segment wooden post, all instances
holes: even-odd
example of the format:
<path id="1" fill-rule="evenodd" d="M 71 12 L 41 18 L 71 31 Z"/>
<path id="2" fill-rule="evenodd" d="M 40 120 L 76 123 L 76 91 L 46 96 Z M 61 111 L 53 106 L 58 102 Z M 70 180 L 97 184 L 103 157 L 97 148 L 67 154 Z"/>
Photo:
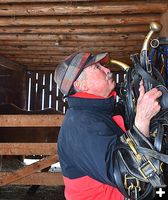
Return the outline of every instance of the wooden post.
<path id="1" fill-rule="evenodd" d="M 161 19 L 161 23 L 163 27 L 160 33 L 160 37 L 168 37 L 168 10 L 162 15 Z"/>

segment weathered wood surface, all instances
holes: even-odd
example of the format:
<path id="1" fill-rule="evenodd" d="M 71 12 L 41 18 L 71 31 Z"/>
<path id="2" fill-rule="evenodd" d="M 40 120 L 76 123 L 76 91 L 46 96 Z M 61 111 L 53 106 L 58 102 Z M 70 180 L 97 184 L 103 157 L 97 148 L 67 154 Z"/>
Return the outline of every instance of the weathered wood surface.
<path id="1" fill-rule="evenodd" d="M 22 114 L 20 115 L 0 115 L 0 127 L 60 127 L 62 123 L 64 116 L 65 115 L 57 115 L 51 114 L 41 115 L 37 114 L 37 115 L 34 114 L 30 115 L 26 115 Z"/>
<path id="2" fill-rule="evenodd" d="M 55 0 L 5 0 L 7 1 L 0 0 L 0 48 L 0 54 L 7 57 L 7 58 L 27 66 L 27 69 L 39 70 L 52 69 L 68 55 L 76 51 L 91 51 L 94 53 L 108 51 L 114 58 L 130 64 L 129 55 L 135 53 L 139 53 L 142 46 L 142 42 L 149 30 L 149 25 L 151 21 L 161 22 L 161 18 L 168 9 L 168 4 L 167 0 L 158 1 L 154 0 L 146 1 L 134 0 L 123 0 L 119 1 L 113 0 Z M 53 58 L 49 56 L 58 55 L 59 53 L 60 57 Z M 162 20 L 163 26 L 166 26 L 167 22 Z M 45 58 L 41 59 L 40 55 L 45 54 Z M 30 50 L 34 46 L 34 51 Z M 97 51 L 93 50 L 97 46 Z M 19 57 L 21 53 L 24 57 Z M 66 47 L 72 47 L 67 50 Z M 37 54 L 36 58 L 33 56 Z M 61 48 L 66 50 L 60 50 Z M 33 46 L 32 43 L 35 42 Z"/>
<path id="3" fill-rule="evenodd" d="M 44 185 L 48 186 L 57 185 L 62 185 L 64 184 L 62 176 L 62 173 L 58 172 L 36 172 L 28 176 L 10 183 L 12 185 Z M 1 178 L 2 177 L 10 177 L 12 174 L 12 172 L 0 172 L 0 180 Z"/>
<path id="4" fill-rule="evenodd" d="M 161 22 L 163 26 L 161 32 L 160 33 L 160 37 L 168 37 L 168 10 L 162 15 L 161 20 Z"/>
<path id="5" fill-rule="evenodd" d="M 14 171 L 13 173 L 6 174 L 0 177 L 0 186 L 3 186 L 16 181 L 22 179 L 24 177 L 26 177 L 38 171 L 46 168 L 57 162 L 58 162 L 58 156 L 56 155 L 52 155 L 50 156 L 49 156 L 36 162 L 36 163 L 31 164 Z"/>
<path id="6" fill-rule="evenodd" d="M 103 16 L 76 16 L 58 16 L 54 18 L 49 16 L 50 17 L 40 17 L 38 16 L 35 18 L 31 16 L 27 18 L 28 17 L 13 17 L 15 18 L 7 17 L 1 17 L 0 24 L 0 26 L 12 26 L 35 25 L 40 26 L 45 25 L 60 25 L 58 26 L 67 25 L 74 26 L 79 25 L 83 26 L 90 25 L 117 25 L 134 24 L 142 24 L 147 23 L 151 21 L 158 21 L 160 18 L 160 14 L 153 14 L 147 15 L 143 14 L 145 15 L 140 15 L 130 16 L 132 15 L 114 16 L 109 15 Z"/>
<path id="7" fill-rule="evenodd" d="M 49 155 L 53 155 L 57 153 L 57 144 L 55 143 L 0 143 L 0 155 L 33 155 L 45 155 L 43 156 Z"/>
<path id="8" fill-rule="evenodd" d="M 39 16 L 47 15 L 45 16 L 54 15 L 80 15 L 84 14 L 93 15 L 109 14 L 113 13 L 114 14 L 127 14 L 148 13 L 161 13 L 166 11 L 167 7 L 165 3 L 160 2 L 160 3 L 156 2 L 150 3 L 146 2 L 144 5 L 143 2 L 133 1 L 135 2 L 128 2 L 124 4 L 122 4 L 122 7 L 120 2 L 113 3 L 115 2 L 102 2 L 97 5 L 95 2 L 84 3 L 81 5 L 78 3 L 71 5 L 73 4 L 62 4 L 62 5 L 55 3 L 49 3 L 45 5 L 38 3 L 30 5 L 24 4 L 0 5 L 0 16 L 32 16 L 36 15 Z"/>

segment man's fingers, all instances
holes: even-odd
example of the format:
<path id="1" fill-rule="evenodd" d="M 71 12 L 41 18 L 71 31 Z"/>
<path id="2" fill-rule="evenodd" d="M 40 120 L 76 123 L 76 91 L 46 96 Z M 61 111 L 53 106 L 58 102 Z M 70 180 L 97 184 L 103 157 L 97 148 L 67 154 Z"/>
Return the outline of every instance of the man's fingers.
<path id="1" fill-rule="evenodd" d="M 139 98 L 139 102 L 141 100 L 145 93 L 145 89 L 143 83 L 143 81 L 141 79 L 139 91 L 140 93 L 138 100 Z"/>
<path id="2" fill-rule="evenodd" d="M 149 92 L 148 90 L 148 95 L 154 96 L 152 97 L 155 99 L 159 98 L 162 94 L 162 92 L 156 88 L 151 89 Z"/>

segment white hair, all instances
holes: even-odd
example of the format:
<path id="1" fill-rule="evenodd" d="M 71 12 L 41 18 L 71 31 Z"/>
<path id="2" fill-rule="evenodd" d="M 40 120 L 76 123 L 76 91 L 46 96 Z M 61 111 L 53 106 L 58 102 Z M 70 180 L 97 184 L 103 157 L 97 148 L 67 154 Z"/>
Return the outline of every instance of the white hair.
<path id="1" fill-rule="evenodd" d="M 81 81 L 86 79 L 86 75 L 84 69 L 79 76 L 76 81 Z M 80 90 L 75 87 L 75 84 L 74 87 L 75 92 L 80 92 Z"/>

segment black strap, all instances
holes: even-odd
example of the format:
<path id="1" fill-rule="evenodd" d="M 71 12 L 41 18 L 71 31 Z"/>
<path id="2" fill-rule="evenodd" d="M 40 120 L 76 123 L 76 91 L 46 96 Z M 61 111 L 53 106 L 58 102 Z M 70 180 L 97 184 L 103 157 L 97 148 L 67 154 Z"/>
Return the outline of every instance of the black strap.
<path id="1" fill-rule="evenodd" d="M 165 85 L 163 81 L 161 79 L 161 82 L 160 82 L 155 79 L 148 73 L 143 69 L 139 63 L 136 63 L 135 67 L 135 71 L 143 77 L 143 79 L 147 80 L 148 81 L 156 87 L 158 85 Z"/>

